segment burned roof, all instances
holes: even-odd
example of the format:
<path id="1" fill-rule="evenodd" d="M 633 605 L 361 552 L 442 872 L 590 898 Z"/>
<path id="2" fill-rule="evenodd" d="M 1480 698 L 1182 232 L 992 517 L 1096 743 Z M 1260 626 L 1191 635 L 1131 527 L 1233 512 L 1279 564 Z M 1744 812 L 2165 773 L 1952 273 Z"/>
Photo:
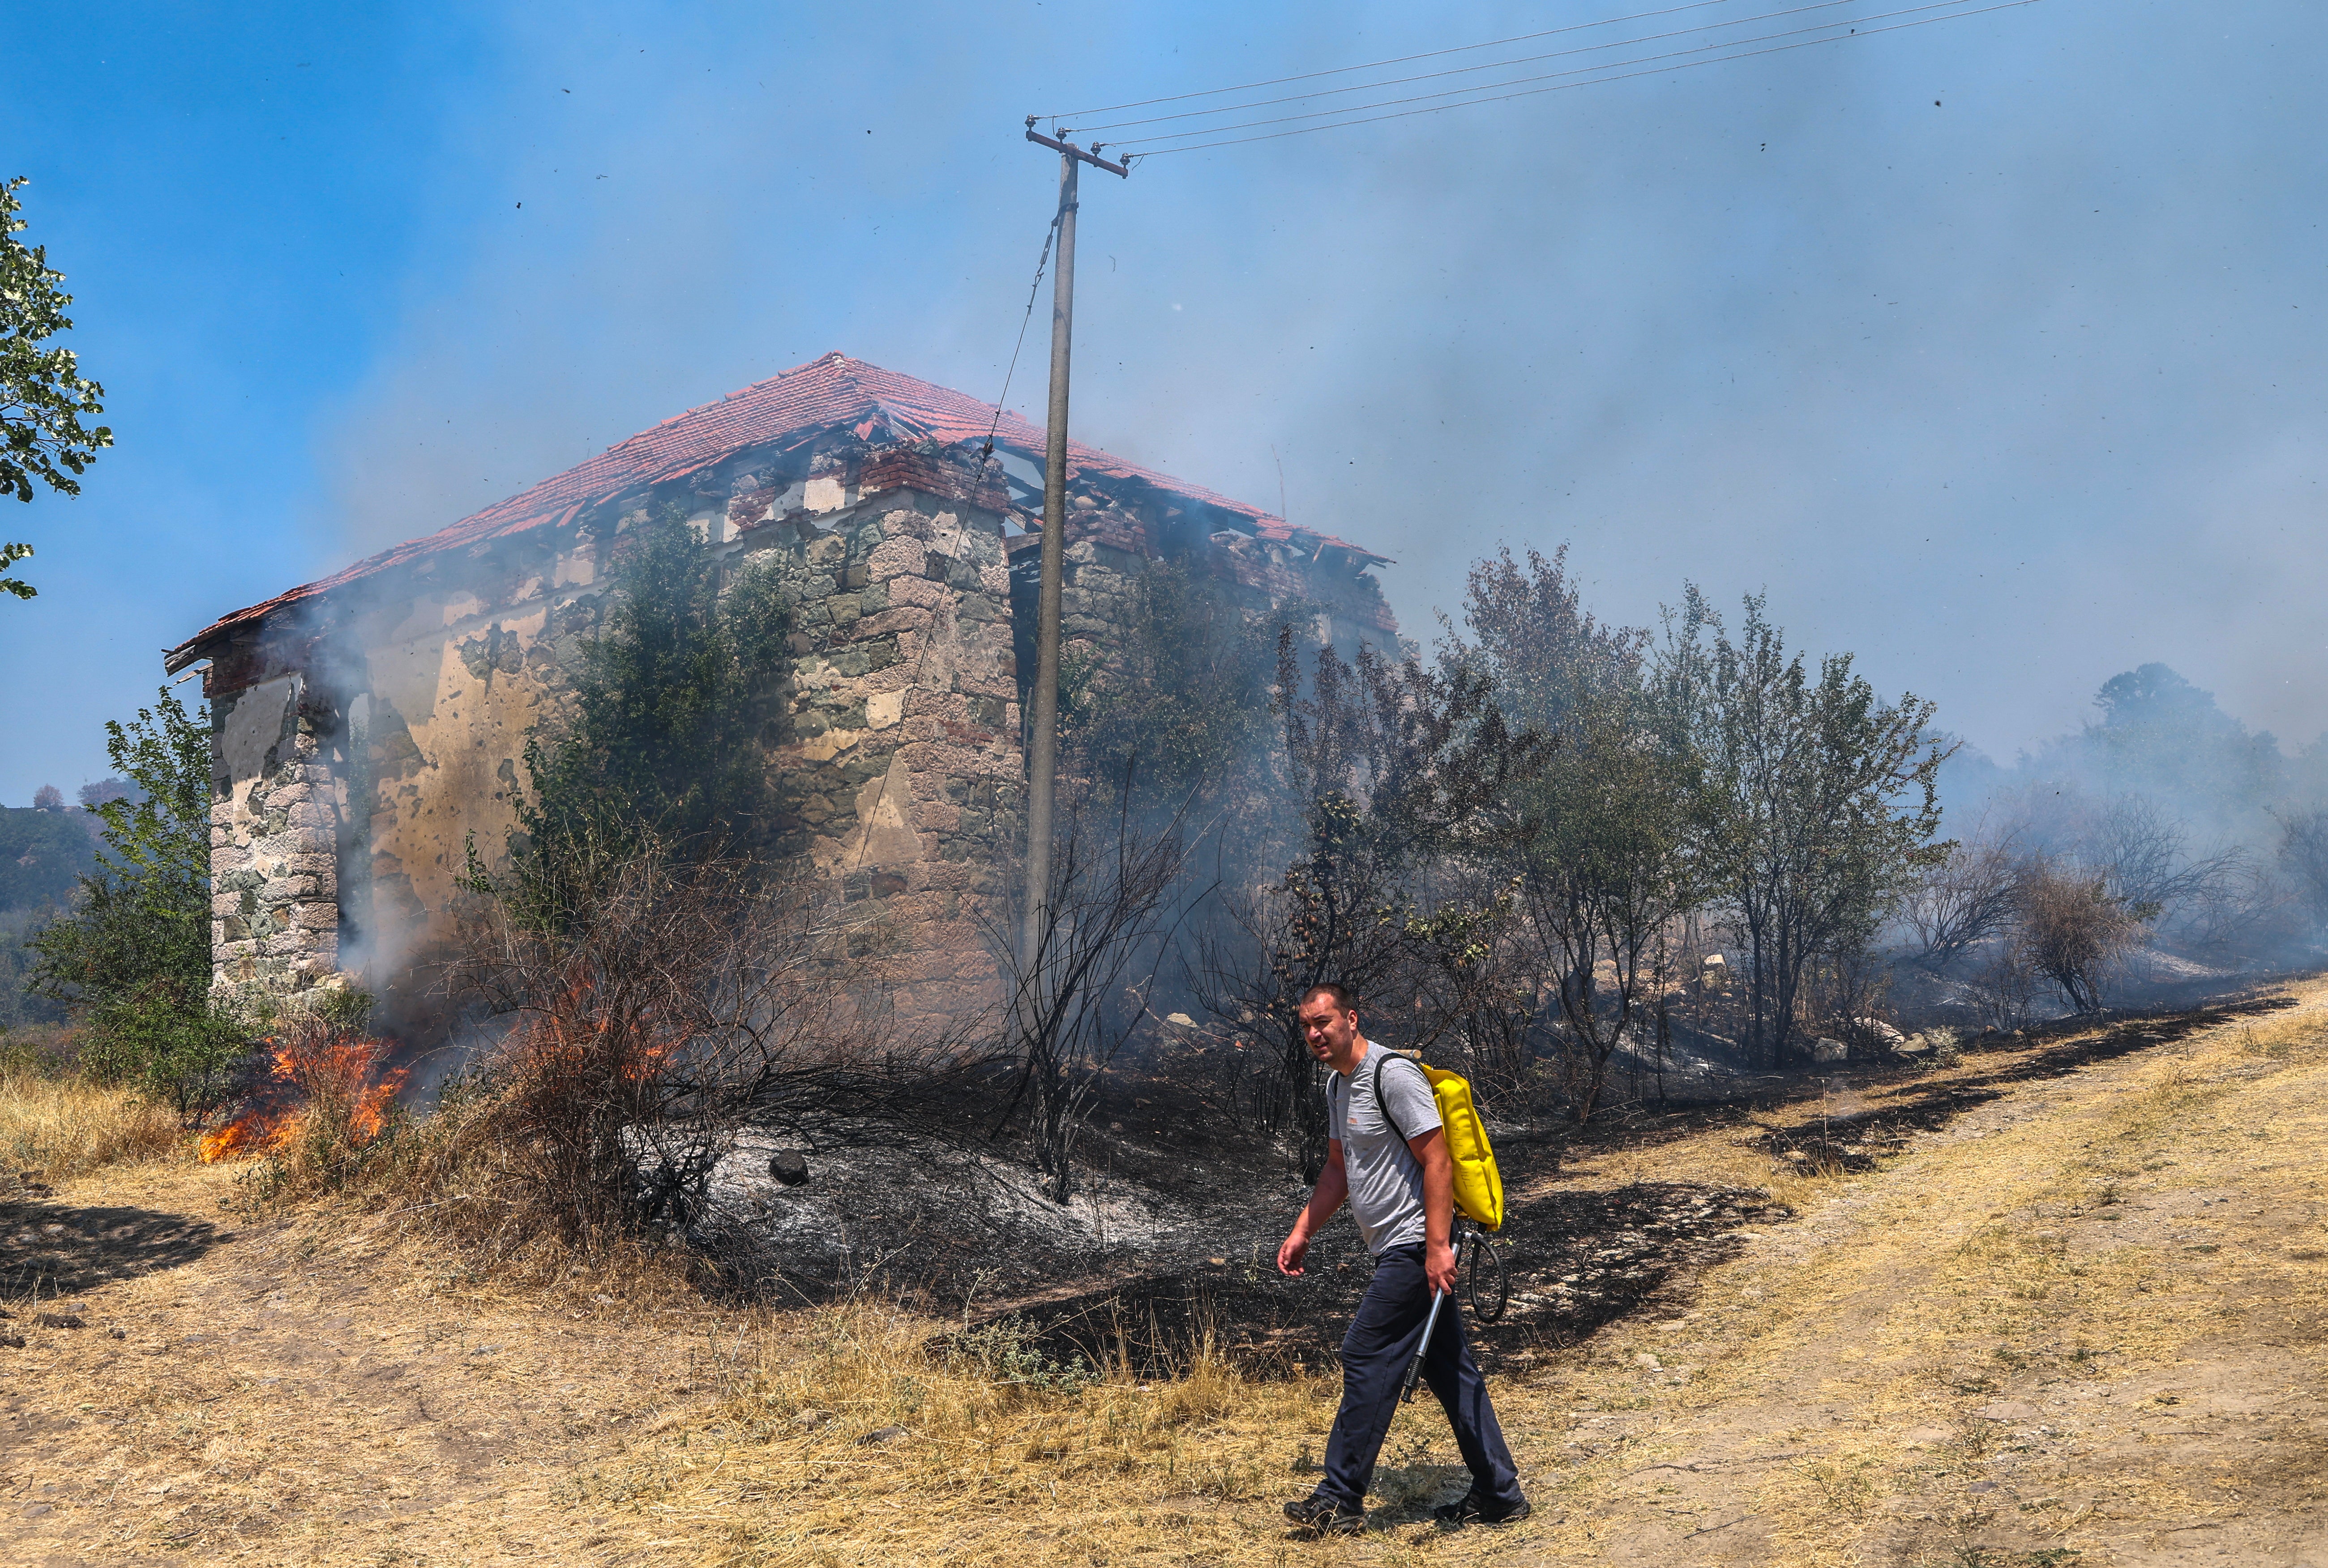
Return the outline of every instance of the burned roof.
<path id="1" fill-rule="evenodd" d="M 334 575 L 226 615 L 164 654 L 173 672 L 205 656 L 205 646 L 284 607 L 444 552 L 472 548 L 495 539 L 571 521 L 587 509 L 715 465 L 745 449 L 840 429 L 881 441 L 982 442 L 991 429 L 999 449 L 1040 464 L 1046 446 L 1043 428 L 964 394 L 833 352 L 661 422 L 574 467 L 436 532 L 386 549 Z M 1339 550 L 1362 566 L 1388 559 L 1206 489 L 1073 442 L 1069 445 L 1071 480 L 1128 483 L 1218 513 L 1226 526 L 1308 551 Z"/>

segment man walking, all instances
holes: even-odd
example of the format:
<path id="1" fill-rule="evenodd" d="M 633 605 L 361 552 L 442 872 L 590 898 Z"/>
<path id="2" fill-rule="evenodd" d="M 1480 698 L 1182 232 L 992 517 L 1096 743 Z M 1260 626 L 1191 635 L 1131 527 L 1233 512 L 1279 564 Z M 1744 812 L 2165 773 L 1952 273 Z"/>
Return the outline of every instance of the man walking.
<path id="1" fill-rule="evenodd" d="M 1328 1067 L 1328 1154 L 1316 1188 L 1278 1253 L 1279 1268 L 1298 1276 L 1312 1237 L 1347 1200 L 1377 1268 L 1340 1348 L 1346 1389 L 1328 1444 L 1323 1479 L 1312 1496 L 1286 1504 L 1287 1517 L 1320 1534 L 1356 1534 L 1366 1526 L 1364 1501 L 1382 1444 L 1396 1410 L 1404 1373 L 1420 1346 L 1434 1293 L 1445 1292 L 1422 1374 L 1446 1412 L 1473 1482 L 1464 1498 L 1434 1510 L 1442 1525 L 1504 1524 L 1529 1515 L 1512 1459 L 1465 1338 L 1454 1296 L 1456 1262 L 1452 1249 L 1453 1171 L 1432 1091 L 1419 1066 L 1362 1038 L 1355 1000 L 1338 983 L 1313 986 L 1301 1001 L 1298 1016 L 1310 1051 Z"/>

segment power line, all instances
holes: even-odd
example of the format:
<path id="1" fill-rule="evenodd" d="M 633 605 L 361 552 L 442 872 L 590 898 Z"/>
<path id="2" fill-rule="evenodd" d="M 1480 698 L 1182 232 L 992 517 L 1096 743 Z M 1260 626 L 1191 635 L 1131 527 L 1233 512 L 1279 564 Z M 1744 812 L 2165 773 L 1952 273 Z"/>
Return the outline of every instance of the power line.
<path id="1" fill-rule="evenodd" d="M 1753 37 L 1705 44 L 1621 61 L 1610 61 L 1550 73 L 1359 105 L 1172 133 L 1159 133 L 1152 136 L 1134 139 L 1135 146 L 1141 142 L 1154 143 L 1297 121 L 1366 113 L 1371 109 L 1393 108 L 1469 94 L 1497 94 L 1504 89 L 1677 58 L 1684 55 L 1707 53 L 1716 51 L 1738 51 L 1741 45 L 1769 42 L 1808 33 L 1827 33 L 1852 24 L 1849 19 L 1838 20 Z M 1880 21 L 1936 10 L 1968 14 L 1972 0 L 1929 0 L 1925 4 L 1858 18 L 1859 22 Z M 1720 54 L 1718 58 L 1744 58 L 1749 52 Z M 1811 42 L 1834 42 L 1851 34 L 1838 34 L 1834 37 Z M 1477 98 L 1472 102 L 1500 101 L 1500 98 Z M 1464 107 L 1460 104 L 1444 104 L 1441 108 Z M 1502 97 L 1522 96 L 1505 93 Z"/>
<path id="2" fill-rule="evenodd" d="M 1656 67 L 1650 70 L 1624 72 L 1503 94 L 1497 97 L 1474 99 L 1465 103 L 1434 105 L 1360 118 L 1341 120 L 1332 125 L 1304 127 L 1291 130 L 1124 154 L 1128 159 L 1140 159 L 1310 134 L 1348 127 L 1441 112 L 1604 83 L 1672 73 L 1709 65 L 1852 40 L 2038 4 L 2041 0 L 2003 0 L 1977 9 L 1835 35 Z M 1369 106 L 1355 106 L 1347 112 L 1356 113 Z"/>
<path id="3" fill-rule="evenodd" d="M 1817 0 L 1813 4 L 1725 22 L 1702 23 L 1667 33 L 1582 46 L 1577 48 L 1454 68 L 1405 77 L 1211 108 L 1078 127 L 1079 134 L 1101 132 L 1150 124 L 1224 114 L 1349 93 L 1358 93 L 1461 74 L 1496 70 L 1713 31 L 1752 24 L 1761 21 L 1854 4 L 1859 0 Z"/>
<path id="4" fill-rule="evenodd" d="M 1358 65 L 1299 74 L 1217 89 L 1037 117 L 1056 121 L 1229 93 L 1370 70 L 1548 37 L 1597 27 L 1674 14 L 1730 2 L 1726 0 L 1694 0 L 1689 4 L 1478 43 L 1448 48 Z"/>

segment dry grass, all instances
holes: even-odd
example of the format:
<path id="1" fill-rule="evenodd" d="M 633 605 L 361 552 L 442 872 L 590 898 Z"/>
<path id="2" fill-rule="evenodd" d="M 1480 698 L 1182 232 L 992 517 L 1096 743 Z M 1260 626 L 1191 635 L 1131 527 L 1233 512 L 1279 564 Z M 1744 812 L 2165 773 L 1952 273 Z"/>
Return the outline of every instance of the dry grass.
<path id="1" fill-rule="evenodd" d="M 1244 1560 L 1256 1542 L 1241 1504 L 1274 1505 L 1308 1488 L 1338 1390 L 1322 1380 L 1248 1383 L 1208 1342 L 1194 1347 L 1182 1376 L 1149 1383 L 1089 1369 L 1029 1368 L 1004 1338 L 973 1354 L 931 1352 L 940 1324 L 862 1305 L 772 1322 L 743 1374 L 726 1391 L 691 1476 L 659 1472 L 677 1516 L 707 1527 L 722 1521 L 728 1539 L 711 1560 L 725 1563 L 1014 1563 L 1055 1558 L 1064 1539 L 1094 1556 L 1168 1548 L 1205 1560 Z M 647 1477 L 638 1469 L 592 1479 L 604 1496 L 634 1491 Z"/>
<path id="2" fill-rule="evenodd" d="M 48 1181 L 75 1177 L 113 1163 L 164 1158 L 181 1152 L 186 1142 L 174 1117 L 164 1107 L 141 1100 L 127 1090 L 93 1085 L 73 1074 L 50 1070 L 45 1064 L 21 1058 L 0 1058 L 0 1157 L 9 1175 L 37 1170 Z"/>
<path id="3" fill-rule="evenodd" d="M 60 1488 L 51 1543 L 173 1544 L 255 1562 L 668 1562 L 728 1565 L 1081 1563 L 1160 1558 L 1221 1564 L 1538 1561 L 1672 1563 L 2096 1563 L 2192 1522 L 2271 1521 L 2311 1472 L 2273 1469 L 2316 1450 L 2328 1366 L 2317 1329 L 2328 1273 L 2328 987 L 2305 987 L 2301 1010 L 2229 1024 L 2075 1075 L 2023 1084 L 1871 1174 L 1781 1171 L 1742 1128 L 1715 1128 L 1653 1150 L 1600 1155 L 1565 1180 L 1719 1180 L 1770 1188 L 1801 1217 L 1761 1227 L 1663 1321 L 1620 1319 L 1525 1381 L 1495 1376 L 1495 1398 L 1540 1513 L 1511 1532 L 1437 1535 L 1422 1517 L 1464 1482 L 1441 1418 L 1426 1401 L 1399 1415 L 1376 1477 L 1377 1531 L 1354 1543 L 1290 1538 L 1277 1504 L 1312 1487 L 1338 1392 L 1330 1379 L 1249 1382 L 1203 1342 L 1187 1347 L 1184 1376 L 1143 1385 L 1120 1369 L 1049 1364 L 1006 1326 L 981 1336 L 870 1300 L 824 1310 L 739 1315 L 613 1271 L 559 1274 L 550 1291 L 478 1279 L 399 1217 L 318 1206 L 179 1270 L 91 1293 L 83 1310 L 163 1345 L 189 1328 L 221 1348 L 129 1359 L 70 1335 L 35 1343 L 23 1367 L 25 1408 L 119 1416 L 0 1468 Z M 215 1208 L 219 1172 L 147 1165 L 86 1180 L 80 1195 L 192 1214 Z M 2263 1540 L 2234 1544 L 2227 1560 L 2278 1560 Z M 1998 1402 L 2027 1402 L 2036 1419 L 1982 1417 Z"/>

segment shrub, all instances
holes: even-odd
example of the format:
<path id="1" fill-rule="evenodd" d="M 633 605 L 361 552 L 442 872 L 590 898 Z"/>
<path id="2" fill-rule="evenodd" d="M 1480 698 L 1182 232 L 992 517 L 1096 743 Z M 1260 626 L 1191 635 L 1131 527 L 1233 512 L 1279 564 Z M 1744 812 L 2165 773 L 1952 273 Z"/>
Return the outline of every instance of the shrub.
<path id="1" fill-rule="evenodd" d="M 709 1210 L 710 1178 L 744 1126 L 806 1127 L 959 1112 L 962 1084 L 985 1060 L 964 1047 L 968 1028 L 893 1027 L 878 960 L 857 953 L 868 936 L 863 923 L 765 884 L 748 862 L 675 860 L 652 845 L 613 868 L 597 900 L 551 928 L 491 897 L 471 909 L 454 986 L 477 1004 L 493 1035 L 472 1070 L 447 1083 L 432 1112 L 397 1129 L 362 1165 L 367 1199 L 413 1216 L 408 1223 L 465 1248 L 474 1267 L 515 1277 L 559 1275 L 574 1264 L 611 1266 L 679 1242 L 711 1254 L 732 1283 L 753 1284 L 782 1270 L 786 1259 L 753 1253 L 754 1233 L 723 1225 Z"/>
<path id="2" fill-rule="evenodd" d="M 248 1078 L 257 1030 L 252 1020 L 230 1003 L 204 996 L 189 1001 L 178 985 L 160 978 L 131 993 L 98 1001 L 85 1009 L 80 1064 L 94 1084 L 129 1088 L 172 1110 L 183 1126 L 194 1126 L 231 1098 Z"/>
<path id="3" fill-rule="evenodd" d="M 976 1327 L 966 1327 L 952 1338 L 944 1351 L 944 1362 L 952 1369 L 967 1371 L 992 1382 L 1043 1391 L 1075 1393 L 1101 1380 L 1101 1374 L 1078 1354 L 1062 1361 L 1045 1353 L 1037 1331 L 1015 1313 Z"/>
<path id="4" fill-rule="evenodd" d="M 2070 1006 L 2079 1011 L 2095 1011 L 2102 1006 L 2103 992 L 2126 954 L 2140 944 L 2145 933 L 2145 911 L 2111 894 L 2103 877 L 2040 859 L 2031 865 L 2022 880 L 2019 938 L 2032 969 L 2053 981 Z"/>
<path id="5" fill-rule="evenodd" d="M 230 1094 L 256 1033 L 239 1009 L 211 997 L 211 915 L 209 871 L 211 781 L 209 727 L 195 721 L 167 688 L 129 724 L 108 722 L 107 749 L 116 767 L 136 784 L 139 797 L 108 799 L 92 806 L 107 823 L 98 869 L 81 878 L 75 907 L 26 941 L 36 959 L 28 989 L 68 1007 L 83 1027 L 83 1062 L 99 1082 L 132 1086 L 174 1108 L 184 1122 L 198 1121 Z"/>

